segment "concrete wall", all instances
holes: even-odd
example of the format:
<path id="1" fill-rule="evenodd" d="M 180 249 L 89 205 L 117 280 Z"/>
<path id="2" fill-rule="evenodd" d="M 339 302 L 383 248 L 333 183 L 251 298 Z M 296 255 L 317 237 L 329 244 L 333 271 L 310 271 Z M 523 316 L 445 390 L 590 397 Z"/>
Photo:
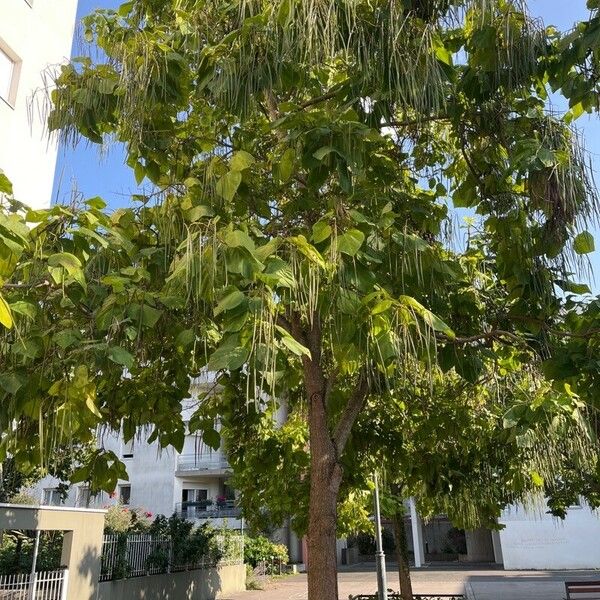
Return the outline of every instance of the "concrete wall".
<path id="1" fill-rule="evenodd" d="M 0 46 L 7 54 L 12 53 L 20 59 L 20 71 L 15 99 L 12 105 L 0 98 L 0 167 L 13 182 L 15 197 L 35 208 L 50 205 L 57 151 L 56 141 L 49 142 L 45 130 L 44 115 L 35 103 L 31 112 L 29 105 L 33 92 L 43 87 L 42 71 L 50 66 L 65 62 L 70 55 L 75 19 L 77 0 L 34 0 L 30 3 L 23 0 L 1 0 L 0 5 Z"/>
<path id="2" fill-rule="evenodd" d="M 212 569 L 196 570 L 185 572 L 133 578 L 110 582 L 101 582 L 96 600 L 192 600 L 212 600 L 218 598 L 225 598 L 230 594 L 236 593 L 245 590 L 245 581 L 246 575 L 245 564 L 225 566 Z"/>
<path id="3" fill-rule="evenodd" d="M 545 504 L 537 508 L 528 510 L 521 506 L 513 506 L 506 510 L 499 521 L 505 528 L 500 531 L 501 550 L 505 569 L 593 569 L 600 568 L 600 516 L 584 505 L 569 509 L 566 519 L 562 521 L 545 514 Z"/>
<path id="4" fill-rule="evenodd" d="M 53 507 L 40 507 L 0 504 L 0 529 L 38 530 L 43 531 L 64 531 L 64 537 L 61 560 L 61 564 L 69 569 L 69 582 L 67 590 L 67 600 L 83 600 L 96 597 L 98 587 L 98 580 L 100 575 L 104 520 L 105 511 L 98 510 L 72 509 Z"/>

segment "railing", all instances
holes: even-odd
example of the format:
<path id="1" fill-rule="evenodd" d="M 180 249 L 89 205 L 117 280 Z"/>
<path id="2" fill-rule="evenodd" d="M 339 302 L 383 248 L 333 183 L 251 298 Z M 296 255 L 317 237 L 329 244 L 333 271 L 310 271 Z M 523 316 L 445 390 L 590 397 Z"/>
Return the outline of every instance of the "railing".
<path id="1" fill-rule="evenodd" d="M 186 519 L 200 519 L 231 518 L 236 519 L 241 518 L 242 512 L 240 508 L 235 505 L 235 500 L 229 500 L 221 503 L 217 503 L 210 500 L 205 501 L 176 503 L 175 507 L 175 513 L 179 516 Z"/>
<path id="2" fill-rule="evenodd" d="M 36 575 L 26 574 L 0 575 L 0 600 L 65 600 L 68 583 L 68 570 L 62 569 L 54 571 L 41 571 L 34 574 Z"/>
<path id="3" fill-rule="evenodd" d="M 230 469 L 230 465 L 225 457 L 218 455 L 206 455 L 206 456 L 195 454 L 182 454 L 177 457 L 177 471 L 221 471 Z"/>
<path id="4" fill-rule="evenodd" d="M 147 534 L 134 534 L 124 535 L 113 534 L 105 535 L 102 554 L 100 582 L 148 575 L 213 567 L 219 564 L 243 564 L 243 537 L 234 535 L 220 536 L 215 537 L 217 551 L 221 558 L 208 555 L 180 563 L 175 560 L 172 539 L 168 536 L 155 536 Z"/>
<path id="5" fill-rule="evenodd" d="M 413 594 L 414 600 L 465 600 L 465 597 L 461 594 Z M 376 600 L 379 598 L 379 594 L 360 594 L 357 596 L 348 596 L 349 600 Z M 402 596 L 388 589 L 388 600 L 402 600 Z"/>

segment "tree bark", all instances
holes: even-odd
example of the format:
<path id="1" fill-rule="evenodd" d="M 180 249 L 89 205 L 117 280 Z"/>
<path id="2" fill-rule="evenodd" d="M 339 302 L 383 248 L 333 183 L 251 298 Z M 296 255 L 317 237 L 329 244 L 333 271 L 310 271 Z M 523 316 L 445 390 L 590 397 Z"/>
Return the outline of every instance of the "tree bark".
<path id="1" fill-rule="evenodd" d="M 400 593 L 402 600 L 413 600 L 413 595 L 408 556 L 408 549 L 406 539 L 406 535 L 404 519 L 404 515 L 400 512 L 396 512 L 393 517 L 393 522 L 399 579 Z"/>
<path id="2" fill-rule="evenodd" d="M 308 413 L 310 456 L 310 485 L 307 545 L 308 589 L 308 600 L 338 600 L 337 567 L 337 501 L 343 474 L 340 458 L 352 427 L 368 394 L 369 388 L 363 373 L 359 375 L 356 387 L 351 395 L 334 433 L 330 431 L 327 404 L 330 389 L 321 360 L 322 339 L 319 318 L 315 315 L 310 331 L 302 332 L 298 318 L 293 317 L 290 322 L 294 337 L 309 348 L 311 356 L 302 358 L 308 404 Z"/>
<path id="3" fill-rule="evenodd" d="M 337 451 L 329 432 L 325 402 L 325 382 L 321 368 L 313 363 L 309 372 L 307 387 L 309 398 L 309 423 L 311 460 L 308 535 L 308 600 L 338 600 L 336 536 L 337 514 L 337 501 L 342 475 L 341 467 L 338 460 Z"/>

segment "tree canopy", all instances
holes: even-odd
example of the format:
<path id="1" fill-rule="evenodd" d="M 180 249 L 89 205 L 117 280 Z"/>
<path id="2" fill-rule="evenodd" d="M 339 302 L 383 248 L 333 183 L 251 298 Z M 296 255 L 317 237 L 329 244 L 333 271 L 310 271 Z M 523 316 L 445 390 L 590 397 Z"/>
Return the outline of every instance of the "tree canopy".
<path id="1" fill-rule="evenodd" d="M 139 183 L 147 179 L 155 189 L 109 217 L 94 199 L 82 210 L 55 209 L 27 217 L 42 223 L 30 230 L 11 212 L 2 292 L 6 375 L 3 424 L 24 423 L 2 441 L 10 454 L 40 458 L 26 433 L 43 424 L 78 437 L 104 423 L 133 435 L 135 425 L 152 425 L 151 439 L 181 447 L 184 431 L 177 406 L 189 389 L 189 377 L 204 368 L 216 373 L 225 389 L 224 402 L 235 403 L 249 414 L 272 399 L 286 398 L 289 425 L 308 424 L 289 452 L 308 444 L 308 559 L 321 566 L 309 572 L 309 599 L 336 599 L 335 536 L 338 493 L 344 482 L 344 457 L 356 421 L 373 402 L 387 403 L 405 389 L 415 360 L 427 370 L 435 365 L 472 383 L 491 370 L 502 376 L 505 362 L 537 374 L 541 363 L 548 369 L 578 337 L 593 345 L 595 332 L 582 320 L 594 304 L 576 305 L 587 288 L 573 276 L 581 256 L 593 251 L 593 238 L 586 228 L 597 207 L 597 196 L 571 121 L 583 111 L 595 109 L 595 17 L 567 39 L 533 21 L 518 2 L 506 0 L 314 0 L 159 1 L 132 0 L 115 11 L 100 10 L 84 20 L 85 35 L 103 51 L 98 58 L 75 58 L 57 77 L 49 123 L 66 141 L 121 142 Z M 123 475 L 118 459 L 101 450 L 77 477 Z M 452 236 L 453 207 L 469 209 L 475 232 L 464 244 Z M 561 400 L 573 411 L 586 383 L 577 372 L 572 383 L 555 376 Z M 567 116 L 546 110 L 550 90 L 560 90 L 573 104 Z M 189 425 L 216 443 L 213 420 L 200 409 Z M 26 302 L 37 318 L 17 317 L 19 302 Z M 21 382 L 18 374 L 29 370 L 38 376 Z"/>

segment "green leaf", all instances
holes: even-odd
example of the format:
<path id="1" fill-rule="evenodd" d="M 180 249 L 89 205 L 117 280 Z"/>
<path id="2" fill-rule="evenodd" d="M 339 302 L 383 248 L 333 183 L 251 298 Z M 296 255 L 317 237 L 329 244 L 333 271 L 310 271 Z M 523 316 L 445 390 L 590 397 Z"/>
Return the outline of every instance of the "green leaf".
<path id="1" fill-rule="evenodd" d="M 5 174 L 0 170 L 0 193 L 2 193 L 11 196 L 13 193 L 13 188 L 12 184 Z"/>
<path id="2" fill-rule="evenodd" d="M 201 219 L 206 217 L 210 217 L 214 216 L 214 212 L 212 208 L 208 206 L 204 205 L 199 205 L 194 207 L 193 207 L 185 212 L 186 221 L 193 223 Z"/>
<path id="3" fill-rule="evenodd" d="M 455 338 L 455 333 L 448 325 L 433 313 L 426 308 L 415 299 L 409 296 L 403 295 L 398 298 L 400 303 L 413 309 L 421 318 L 421 319 L 435 331 L 442 333 L 451 339 Z"/>
<path id="4" fill-rule="evenodd" d="M 225 311 L 230 310 L 240 305 L 246 298 L 245 294 L 240 291 L 235 289 L 224 297 L 217 305 L 214 310 L 214 315 L 216 316 Z"/>
<path id="5" fill-rule="evenodd" d="M 240 344 L 238 335 L 231 335 L 223 341 L 219 347 L 214 351 L 210 357 L 208 364 L 208 369 L 212 371 L 217 371 L 225 369 L 230 370 L 240 369 L 247 361 L 249 354 L 249 350 Z"/>
<path id="6" fill-rule="evenodd" d="M 228 202 L 232 201 L 242 181 L 242 175 L 240 171 L 230 171 L 219 179 L 216 185 L 216 193 Z"/>
<path id="7" fill-rule="evenodd" d="M 336 152 L 337 152 L 336 149 L 330 146 L 325 146 L 320 148 L 315 152 L 313 154 L 314 158 L 315 158 L 320 161 L 326 156 L 331 153 Z"/>
<path id="8" fill-rule="evenodd" d="M 358 229 L 351 229 L 337 237 L 337 246 L 339 251 L 350 256 L 354 256 L 360 248 L 366 236 Z"/>
<path id="9" fill-rule="evenodd" d="M 70 276 L 77 272 L 81 270 L 82 265 L 80 261 L 77 257 L 70 253 L 62 252 L 63 253 L 52 254 L 48 259 L 48 265 L 52 267 L 56 267 L 61 266 L 66 269 Z"/>
<path id="10" fill-rule="evenodd" d="M 325 221 L 319 221 L 313 225 L 312 230 L 312 238 L 315 243 L 319 243 L 330 237 L 332 230 L 331 226 Z"/>
<path id="11" fill-rule="evenodd" d="M 129 369 L 133 367 L 135 360 L 133 355 L 127 350 L 119 346 L 113 346 L 109 348 L 108 355 L 109 359 L 117 364 L 124 366 Z"/>
<path id="12" fill-rule="evenodd" d="M 277 330 L 282 335 L 281 340 L 285 347 L 289 349 L 292 353 L 299 357 L 304 356 L 311 358 L 310 350 L 303 345 L 299 343 L 296 339 L 291 336 L 289 332 L 280 326 L 276 325 Z"/>
<path id="13" fill-rule="evenodd" d="M 544 479 L 540 476 L 540 474 L 533 470 L 530 474 L 533 485 L 537 487 L 543 487 L 544 483 Z"/>
<path id="14" fill-rule="evenodd" d="M 563 291 L 567 291 L 579 295 L 592 293 L 588 285 L 581 283 L 572 282 L 567 280 L 558 280 L 555 282 Z"/>
<path id="15" fill-rule="evenodd" d="M 91 395 L 87 395 L 85 400 L 86 406 L 96 417 L 101 418 L 103 417 L 102 413 L 99 410 L 95 402 L 93 397 Z"/>
<path id="16" fill-rule="evenodd" d="M 324 269 L 326 265 L 325 261 L 317 249 L 307 241 L 303 235 L 288 237 L 288 241 L 293 245 L 312 262 Z"/>
<path id="17" fill-rule="evenodd" d="M 7 329 L 11 329 L 13 325 L 13 320 L 10 307 L 1 294 L 0 297 L 0 324 L 4 325 Z"/>
<path id="18" fill-rule="evenodd" d="M 135 4 L 136 3 L 132 0 L 131 0 L 120 5 L 117 12 L 120 17 L 126 17 L 132 9 Z"/>
<path id="19" fill-rule="evenodd" d="M 245 231 L 239 230 L 234 230 L 232 231 L 227 231 L 224 237 L 224 242 L 228 247 L 233 248 L 241 247 L 246 248 L 249 252 L 254 253 L 255 249 L 255 245 L 253 241 Z"/>
<path id="20" fill-rule="evenodd" d="M 100 197 L 96 196 L 85 201 L 84 204 L 85 204 L 90 207 L 93 208 L 100 210 L 104 209 L 107 205 L 105 201 Z"/>
<path id="21" fill-rule="evenodd" d="M 292 289 L 296 287 L 296 282 L 290 265 L 282 259 L 276 256 L 272 256 L 267 259 L 264 270 L 258 274 L 259 279 L 263 281 L 273 288 L 282 287 L 290 288 Z"/>
<path id="22" fill-rule="evenodd" d="M 30 302 L 24 301 L 16 301 L 10 305 L 10 308 L 13 313 L 16 313 L 26 317 L 32 320 L 36 318 L 38 311 L 36 305 Z"/>
<path id="23" fill-rule="evenodd" d="M 279 178 L 282 183 L 287 182 L 291 177 L 293 173 L 296 154 L 295 150 L 292 148 L 288 148 L 283 154 L 279 162 L 278 169 Z"/>
<path id="24" fill-rule="evenodd" d="M 372 308 L 371 313 L 373 315 L 379 314 L 384 312 L 388 310 L 394 303 L 394 301 L 387 299 L 379 302 Z"/>
<path id="25" fill-rule="evenodd" d="M 82 335 L 80 331 L 75 329 L 65 329 L 57 332 L 52 338 L 54 343 L 61 348 L 65 349 L 82 340 Z"/>
<path id="26" fill-rule="evenodd" d="M 143 305 L 141 312 L 142 326 L 149 328 L 153 328 L 163 314 L 163 311 L 159 310 L 147 305 Z"/>
<path id="27" fill-rule="evenodd" d="M 14 395 L 21 387 L 27 383 L 27 378 L 14 372 L 9 373 L 4 373 L 0 374 L 0 386 L 7 392 Z"/>
<path id="28" fill-rule="evenodd" d="M 141 184 L 145 176 L 146 172 L 146 170 L 143 164 L 139 162 L 136 162 L 134 168 L 134 175 L 137 185 Z"/>
<path id="29" fill-rule="evenodd" d="M 202 442 L 215 451 L 219 449 L 221 441 L 220 433 L 213 428 L 202 429 Z"/>
<path id="30" fill-rule="evenodd" d="M 556 157 L 554 152 L 544 147 L 541 147 L 538 152 L 537 157 L 542 163 L 545 167 L 553 167 L 556 163 Z"/>
<path id="31" fill-rule="evenodd" d="M 580 255 L 585 254 L 592 253 L 595 249 L 595 244 L 593 235 L 587 231 L 583 231 L 575 237 L 573 247 L 575 252 Z"/>
<path id="32" fill-rule="evenodd" d="M 447 65 L 452 66 L 453 61 L 452 60 L 452 53 L 441 43 L 436 44 L 435 51 L 436 58 L 441 62 Z"/>
<path id="33" fill-rule="evenodd" d="M 240 150 L 241 151 L 236 151 L 233 155 L 230 163 L 230 167 L 232 171 L 242 171 L 250 167 L 255 161 L 253 156 L 247 152 Z"/>
<path id="34" fill-rule="evenodd" d="M 281 0 L 277 13 L 277 23 L 282 27 L 286 27 L 290 23 L 293 11 L 294 0 Z"/>
<path id="35" fill-rule="evenodd" d="M 177 346 L 181 348 L 184 348 L 191 345 L 195 341 L 196 337 L 195 332 L 190 329 L 185 329 L 178 334 L 175 341 Z"/>

